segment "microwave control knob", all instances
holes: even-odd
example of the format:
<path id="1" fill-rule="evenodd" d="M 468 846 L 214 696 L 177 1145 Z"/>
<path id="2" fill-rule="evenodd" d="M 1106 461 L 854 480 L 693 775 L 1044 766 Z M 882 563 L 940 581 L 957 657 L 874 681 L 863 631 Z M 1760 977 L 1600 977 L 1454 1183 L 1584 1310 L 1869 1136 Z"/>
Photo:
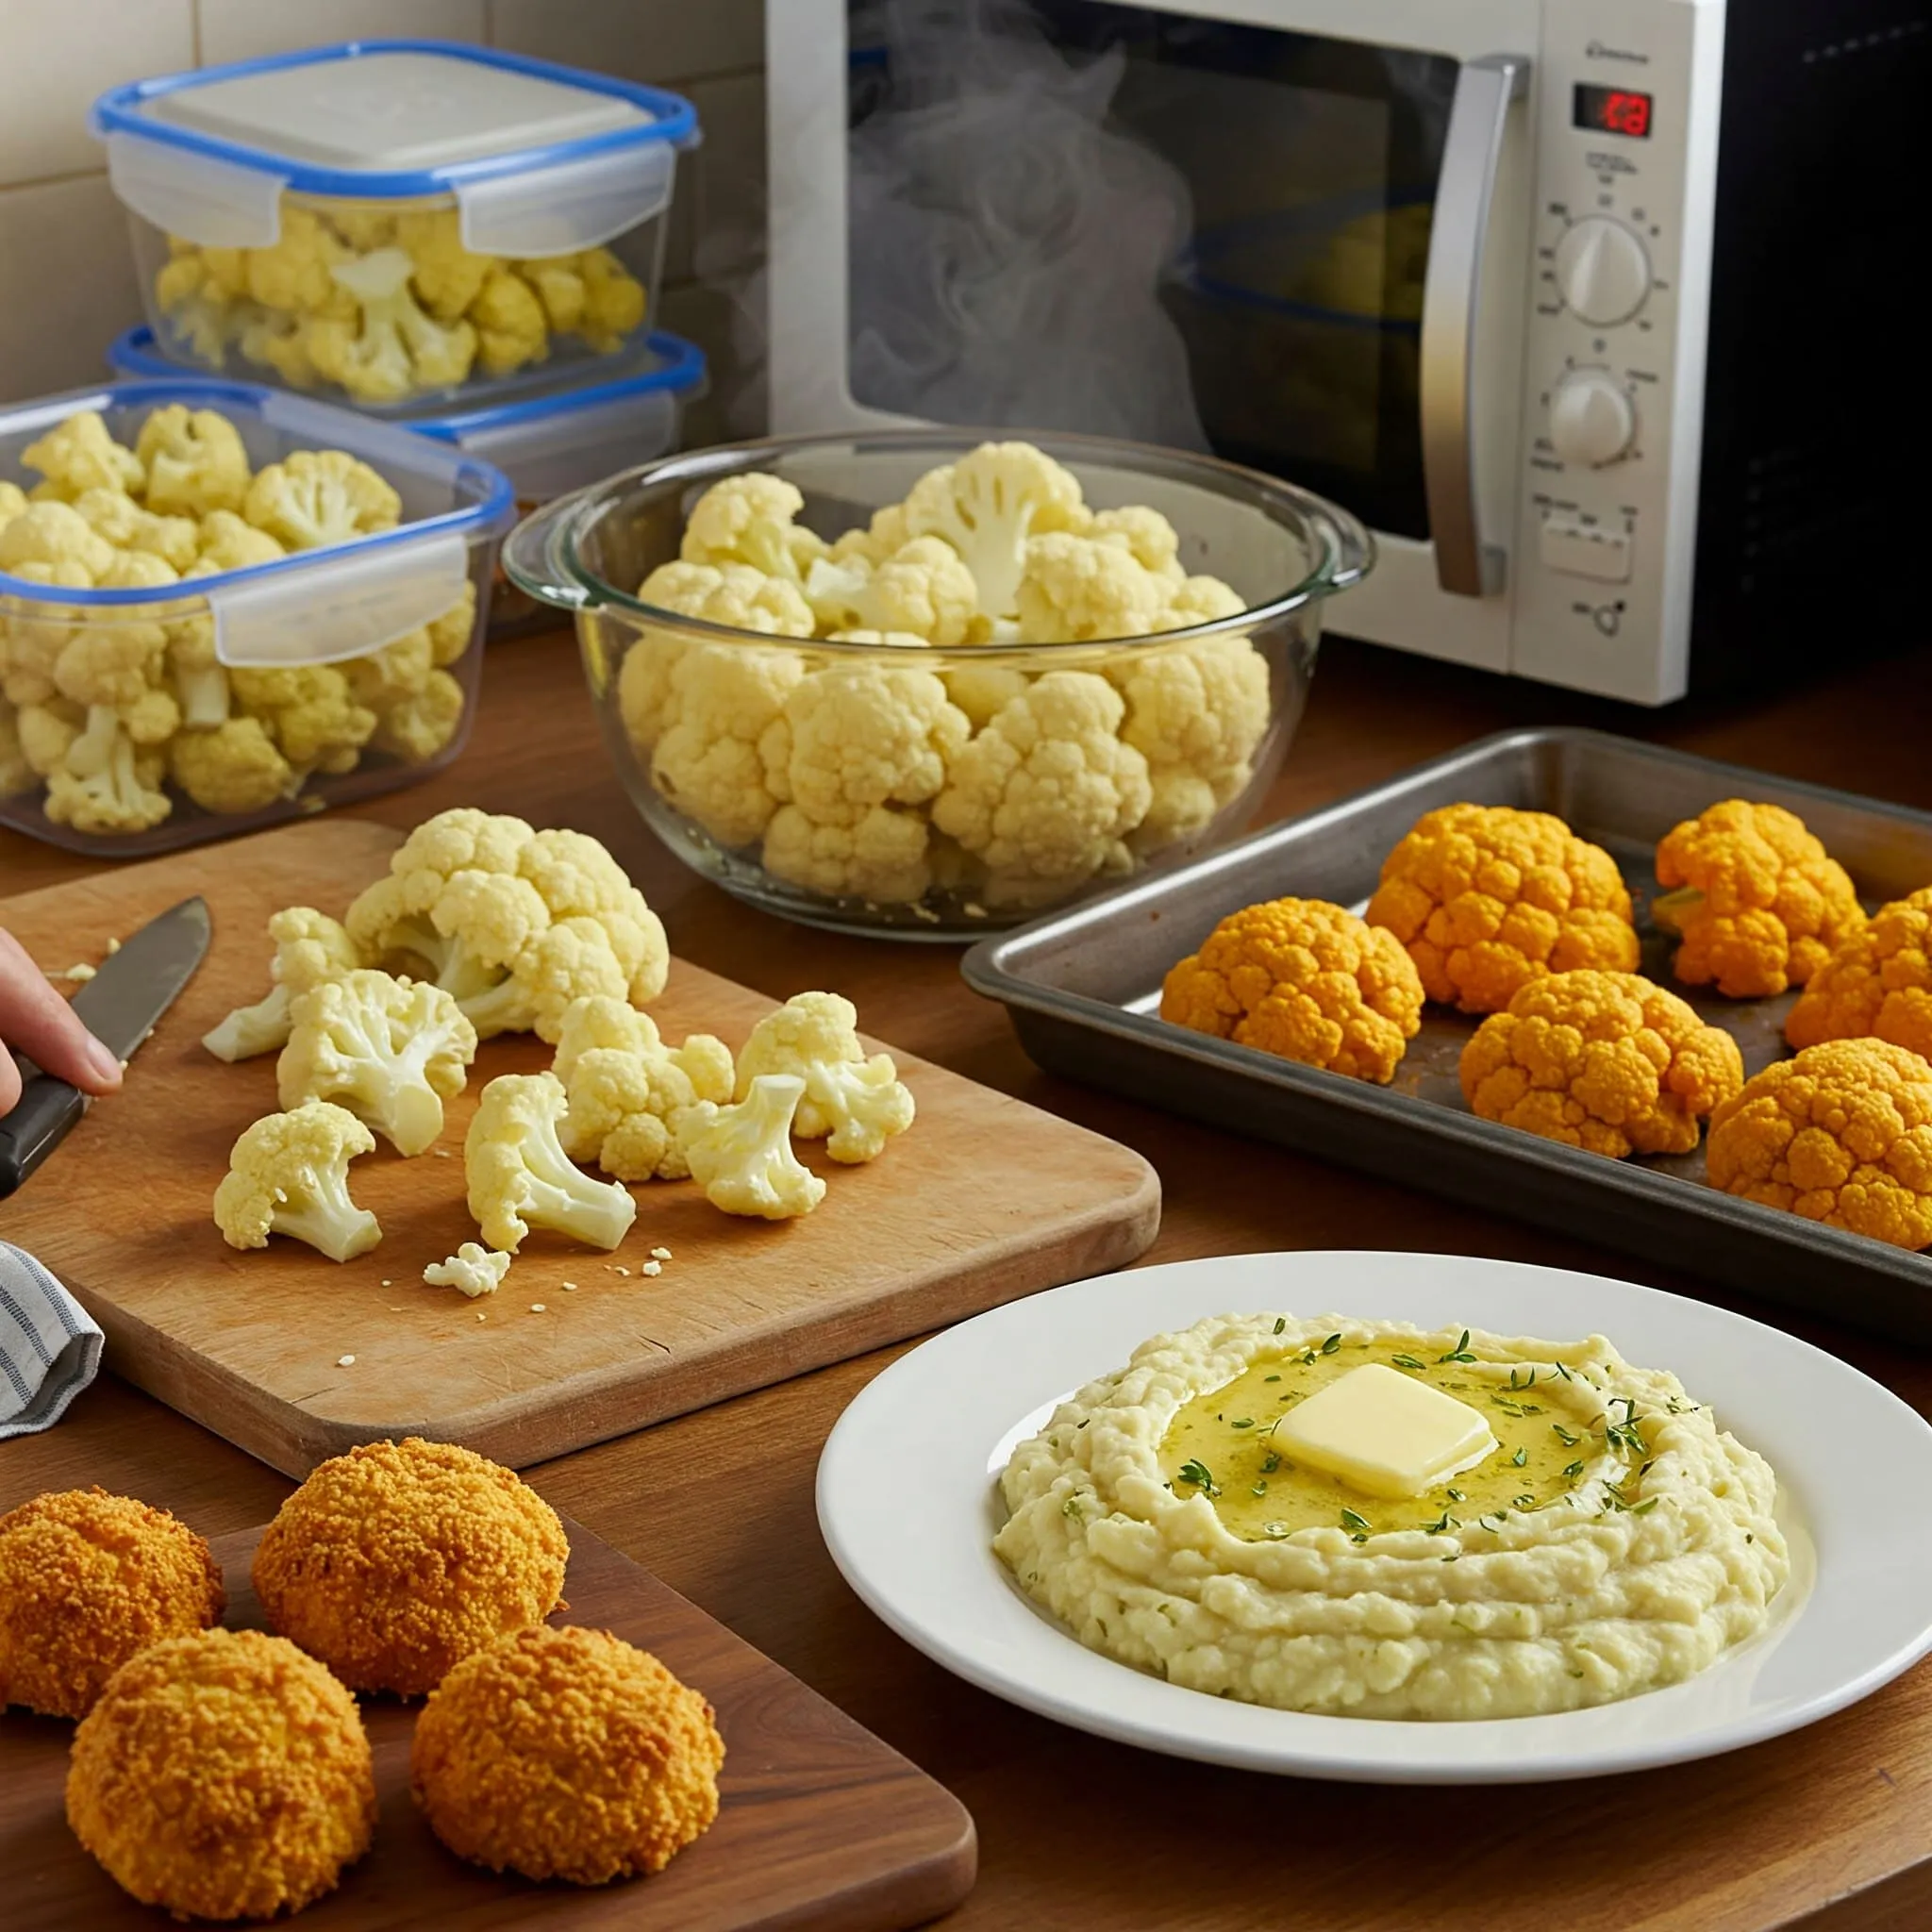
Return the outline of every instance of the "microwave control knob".
<path id="1" fill-rule="evenodd" d="M 1626 225 L 1606 217 L 1588 217 L 1567 227 L 1556 250 L 1555 273 L 1562 297 L 1571 310 L 1586 323 L 1606 327 L 1630 319 L 1643 304 L 1651 286 L 1651 265 L 1641 241 Z"/>
<path id="2" fill-rule="evenodd" d="M 1581 368 L 1565 373 L 1552 391 L 1550 404 L 1549 441 L 1556 453 L 1565 462 L 1595 467 L 1608 464 L 1625 455 L 1635 438 L 1636 425 L 1634 406 L 1626 391 L 1603 368 Z"/>

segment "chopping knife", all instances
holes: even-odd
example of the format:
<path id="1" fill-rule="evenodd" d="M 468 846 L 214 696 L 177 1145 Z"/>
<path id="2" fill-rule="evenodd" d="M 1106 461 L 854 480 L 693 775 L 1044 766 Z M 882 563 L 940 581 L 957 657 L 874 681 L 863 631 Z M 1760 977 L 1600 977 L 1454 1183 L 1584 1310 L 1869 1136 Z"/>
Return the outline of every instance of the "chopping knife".
<path id="1" fill-rule="evenodd" d="M 205 900 L 198 896 L 184 900 L 146 924 L 103 961 L 93 977 L 72 997 L 71 1008 L 88 1028 L 124 1062 L 131 1058 L 200 965 L 210 941 L 210 919 Z M 85 1112 L 91 1100 L 74 1086 L 46 1074 L 18 1055 L 23 1079 L 23 1095 L 10 1112 L 0 1118 L 0 1199 L 11 1193 L 28 1178 Z"/>

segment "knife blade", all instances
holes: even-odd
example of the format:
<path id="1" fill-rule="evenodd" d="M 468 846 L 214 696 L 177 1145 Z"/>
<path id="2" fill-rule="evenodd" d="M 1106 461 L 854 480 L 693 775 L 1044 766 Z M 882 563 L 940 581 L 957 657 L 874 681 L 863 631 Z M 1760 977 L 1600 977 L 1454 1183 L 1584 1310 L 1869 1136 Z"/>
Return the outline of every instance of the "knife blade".
<path id="1" fill-rule="evenodd" d="M 129 1060 L 201 964 L 208 945 L 212 924 L 205 900 L 197 896 L 183 901 L 147 923 L 104 960 L 93 977 L 79 989 L 71 1003 L 76 1015 L 122 1061 Z M 0 1199 L 10 1194 L 29 1177 L 86 1111 L 91 1098 L 17 1055 L 24 1079 L 22 1097 L 0 1122 Z"/>

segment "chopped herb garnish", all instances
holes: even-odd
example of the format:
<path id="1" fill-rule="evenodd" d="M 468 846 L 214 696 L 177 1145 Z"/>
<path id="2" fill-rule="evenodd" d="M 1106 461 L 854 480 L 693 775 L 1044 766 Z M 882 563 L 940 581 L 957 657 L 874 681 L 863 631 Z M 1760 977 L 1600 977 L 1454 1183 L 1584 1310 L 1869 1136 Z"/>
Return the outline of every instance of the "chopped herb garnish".
<path id="1" fill-rule="evenodd" d="M 1278 1521 L 1269 1521 L 1262 1525 L 1264 1536 L 1274 1539 L 1285 1538 L 1290 1533 L 1290 1526 L 1287 1523 Z"/>
<path id="2" fill-rule="evenodd" d="M 1447 1563 L 1458 1561 L 1460 1557 L 1460 1551 L 1452 1551 L 1442 1555 L 1441 1561 Z"/>
<path id="3" fill-rule="evenodd" d="M 1322 1354 L 1326 1355 L 1333 1354 L 1339 1350 L 1341 1344 L 1341 1337 L 1340 1333 L 1335 1333 L 1326 1338 L 1322 1345 Z"/>
<path id="4" fill-rule="evenodd" d="M 1311 1347 L 1305 1350 L 1299 1358 L 1303 1365 L 1312 1365 L 1317 1358 L 1315 1352 Z"/>
<path id="5" fill-rule="evenodd" d="M 1552 1364 L 1557 1374 L 1563 1379 L 1569 1381 L 1574 1379 L 1568 1370 L 1559 1360 Z"/>
<path id="6" fill-rule="evenodd" d="M 1234 1429 L 1245 1429 L 1254 1427 L 1253 1418 L 1237 1418 L 1231 1425 Z"/>
<path id="7" fill-rule="evenodd" d="M 1621 1422 L 1606 1421 L 1605 1431 L 1607 1440 L 1629 1454 L 1641 1457 L 1647 1454 L 1647 1447 L 1637 1425 L 1640 1420 L 1631 1398 L 1613 1398 L 1606 1410 L 1607 1418 L 1617 1402 L 1622 1401 L 1626 1413 Z"/>
<path id="8" fill-rule="evenodd" d="M 1647 1513 L 1655 1507 L 1658 1499 L 1655 1496 L 1644 1500 L 1631 1508 L 1630 1513 L 1637 1515 L 1641 1515 Z"/>
<path id="9" fill-rule="evenodd" d="M 1439 1363 L 1460 1362 L 1475 1362 L 1476 1357 L 1467 1349 L 1470 1339 L 1470 1331 L 1465 1327 L 1455 1349 L 1438 1357 Z"/>
<path id="10" fill-rule="evenodd" d="M 1285 1318 L 1277 1318 L 1274 1324 L 1273 1333 L 1278 1336 L 1284 1332 L 1286 1324 Z"/>
<path id="11" fill-rule="evenodd" d="M 1343 1507 L 1341 1512 L 1341 1524 L 1343 1528 L 1352 1531 L 1367 1531 L 1370 1527 L 1369 1521 L 1351 1508 Z"/>
<path id="12" fill-rule="evenodd" d="M 1525 1414 L 1524 1407 L 1501 1394 L 1492 1393 L 1490 1399 L 1492 1405 L 1511 1415 L 1519 1418 Z"/>
<path id="13" fill-rule="evenodd" d="M 1571 1431 L 1559 1423 L 1554 1423 L 1550 1425 L 1565 1446 L 1574 1446 L 1582 1440 L 1580 1436 Z"/>
<path id="14" fill-rule="evenodd" d="M 1460 1527 L 1459 1522 L 1445 1509 L 1441 1516 L 1432 1524 L 1425 1525 L 1426 1533 L 1433 1535 L 1443 1533 L 1454 1527 Z"/>
<path id="15" fill-rule="evenodd" d="M 1197 1459 L 1191 1458 L 1183 1464 L 1176 1474 L 1179 1480 L 1194 1486 L 1210 1497 L 1218 1496 L 1221 1492 L 1208 1467 Z"/>
<path id="16" fill-rule="evenodd" d="M 1265 1480 L 1257 1480 L 1251 1488 L 1251 1494 L 1258 1497 L 1266 1494 L 1268 1486 Z"/>
<path id="17" fill-rule="evenodd" d="M 1261 1467 L 1262 1474 L 1272 1474 L 1280 1467 L 1281 1459 L 1277 1453 L 1271 1451 L 1265 1454 Z"/>
<path id="18" fill-rule="evenodd" d="M 1451 1487 L 1445 1490 L 1445 1496 L 1452 1501 L 1460 1501 L 1465 1500 L 1465 1493 L 1457 1489 Z"/>
<path id="19" fill-rule="evenodd" d="M 1537 1499 L 1534 1495 L 1525 1493 L 1513 1498 L 1514 1507 L 1524 1509 L 1530 1509 L 1535 1507 Z"/>
<path id="20" fill-rule="evenodd" d="M 1511 1459 L 1512 1466 L 1521 1468 L 1526 1465 L 1526 1447 L 1519 1447 L 1517 1451 Z"/>
<path id="21" fill-rule="evenodd" d="M 1263 1378 L 1264 1382 L 1271 1383 L 1280 1382 L 1281 1378 L 1280 1374 L 1271 1374 Z"/>
<path id="22" fill-rule="evenodd" d="M 1583 1461 L 1579 1459 L 1564 1467 L 1562 1474 L 1566 1476 L 1574 1478 L 1580 1477 L 1584 1470 L 1585 1465 Z"/>
<path id="23" fill-rule="evenodd" d="M 1080 1495 L 1071 1494 L 1062 1502 L 1062 1515 L 1076 1520 L 1081 1520 L 1083 1513 Z"/>
<path id="24" fill-rule="evenodd" d="M 1399 1354 L 1391 1357 L 1391 1363 L 1399 1368 L 1417 1371 L 1425 1371 L 1426 1364 L 1410 1355 Z"/>

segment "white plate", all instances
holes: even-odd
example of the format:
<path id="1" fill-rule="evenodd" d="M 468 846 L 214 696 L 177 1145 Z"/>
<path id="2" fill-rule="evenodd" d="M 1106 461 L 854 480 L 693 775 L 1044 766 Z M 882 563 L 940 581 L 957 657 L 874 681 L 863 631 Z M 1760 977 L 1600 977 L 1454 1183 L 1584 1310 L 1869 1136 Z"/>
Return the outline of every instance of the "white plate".
<path id="1" fill-rule="evenodd" d="M 1307 1252 L 1194 1260 L 1106 1276 L 1023 1299 L 943 1332 L 887 1369 L 854 1400 L 825 1443 L 816 1484 L 821 1528 L 837 1565 L 868 1607 L 907 1641 L 968 1682 L 1077 1728 L 1158 1751 L 1257 1771 L 1407 1784 L 1523 1782 L 1647 1769 L 1738 1748 L 1812 1723 L 1874 1691 L 1932 1648 L 1932 1427 L 1883 1387 L 1820 1349 L 1722 1309 L 1613 1279 L 1472 1257 L 1384 1253 Z M 1035 1429 L 1057 1402 L 1093 1376 L 1123 1365 L 1143 1339 L 1220 1312 L 1344 1315 L 1565 1340 L 1601 1331 L 1632 1363 L 1673 1371 L 1729 1430 L 1774 1463 L 1794 1568 L 1767 1629 L 1689 1682 L 1582 1712 L 1465 1723 L 1368 1720 L 1281 1712 L 1182 1689 L 1088 1650 L 1016 1589 L 989 1545 L 1004 1515 L 994 1480 L 1013 1443 Z"/>

